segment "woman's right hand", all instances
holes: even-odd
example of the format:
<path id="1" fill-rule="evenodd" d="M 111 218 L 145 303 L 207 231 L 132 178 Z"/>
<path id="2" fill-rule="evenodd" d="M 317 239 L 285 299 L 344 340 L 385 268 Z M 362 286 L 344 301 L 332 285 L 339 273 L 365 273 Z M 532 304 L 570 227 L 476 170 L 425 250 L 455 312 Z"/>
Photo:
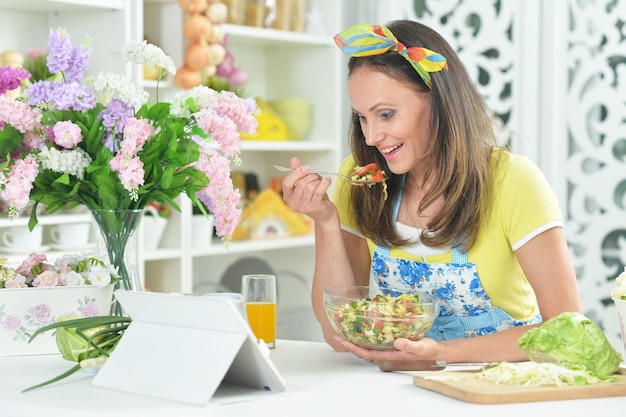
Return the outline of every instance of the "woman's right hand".
<path id="1" fill-rule="evenodd" d="M 327 193 L 332 181 L 330 178 L 310 173 L 310 166 L 304 164 L 295 157 L 291 159 L 291 167 L 293 171 L 284 179 L 282 184 L 283 198 L 292 211 L 304 214 L 312 218 L 317 224 L 321 224 L 332 219 L 336 214 L 336 208 L 330 199 Z"/>

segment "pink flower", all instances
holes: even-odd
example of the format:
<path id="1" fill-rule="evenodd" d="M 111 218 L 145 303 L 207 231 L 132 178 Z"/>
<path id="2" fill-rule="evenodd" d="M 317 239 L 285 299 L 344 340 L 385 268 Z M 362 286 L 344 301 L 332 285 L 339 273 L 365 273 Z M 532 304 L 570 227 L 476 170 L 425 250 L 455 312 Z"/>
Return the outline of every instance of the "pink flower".
<path id="1" fill-rule="evenodd" d="M 23 142 L 24 148 L 28 151 L 39 149 L 45 145 L 41 138 L 35 131 L 40 128 L 36 126 L 35 130 L 30 130 L 25 132 Z"/>
<path id="2" fill-rule="evenodd" d="M 138 119 L 133 117 L 128 120 L 124 128 L 124 139 L 120 145 L 120 152 L 123 153 L 128 154 L 128 156 L 136 155 L 142 148 L 145 142 L 151 138 L 154 132 L 154 128 L 150 125 L 148 120 L 144 119 Z"/>
<path id="3" fill-rule="evenodd" d="M 17 273 L 22 275 L 26 277 L 34 277 L 41 272 L 40 265 L 44 263 L 47 259 L 46 255 L 33 252 L 20 264 L 16 270 Z"/>
<path id="4" fill-rule="evenodd" d="M 32 283 L 33 287 L 52 287 L 61 286 L 64 284 L 60 279 L 59 274 L 54 271 L 44 271 L 35 277 Z"/>
<path id="5" fill-rule="evenodd" d="M 9 216 L 13 219 L 19 210 L 23 209 L 28 204 L 30 193 L 33 187 L 34 182 L 39 170 L 36 160 L 33 156 L 28 156 L 24 159 L 15 161 L 13 166 L 9 173 L 7 178 L 3 178 L 0 174 L 0 184 L 4 182 L 5 184 L 4 190 L 0 194 L 0 196 L 9 203 L 10 209 Z"/>
<path id="6" fill-rule="evenodd" d="M 53 140 L 57 145 L 66 149 L 72 149 L 79 143 L 83 140 L 81 130 L 79 126 L 70 121 L 60 121 L 55 124 L 53 128 Z"/>
<path id="7" fill-rule="evenodd" d="M 27 288 L 28 286 L 26 283 L 26 278 L 22 275 L 18 274 L 13 278 L 9 279 L 5 281 L 5 288 Z"/>
<path id="8" fill-rule="evenodd" d="M 50 305 L 46 304 L 41 304 L 34 307 L 33 312 L 33 317 L 37 322 L 45 324 L 50 321 L 52 315 L 52 311 Z"/>
<path id="9" fill-rule="evenodd" d="M 11 125 L 19 131 L 23 133 L 27 131 L 31 131 L 40 123 L 42 116 L 38 109 L 32 108 L 26 103 L 9 98 L 8 96 L 0 95 L 0 128 L 3 128 L 5 123 L 7 123 Z"/>
<path id="10" fill-rule="evenodd" d="M 219 99 L 217 108 L 215 109 L 218 113 L 228 116 L 237 126 L 239 131 L 248 133 L 252 133 L 257 129 L 258 122 L 253 113 L 255 106 L 252 101 L 242 99 L 232 92 L 228 91 L 221 91 L 219 94 Z"/>
<path id="11" fill-rule="evenodd" d="M 199 191 L 196 195 L 206 206 L 210 208 L 215 217 L 215 225 L 217 234 L 221 236 L 230 236 L 234 231 L 240 219 L 241 211 L 238 207 L 240 200 L 240 194 L 239 190 L 234 190 L 232 180 L 229 174 L 229 160 L 218 152 L 210 150 L 202 150 L 195 168 L 201 171 L 210 178 L 210 182 L 208 186 Z"/>
<path id="12" fill-rule="evenodd" d="M 213 109 L 205 108 L 196 113 L 195 116 L 198 126 L 206 133 L 212 137 L 221 147 L 225 155 L 229 156 L 233 156 L 239 153 L 240 149 L 240 136 L 237 130 L 237 126 L 233 120 L 225 116 L 215 113 Z"/>
<path id="13" fill-rule="evenodd" d="M 92 302 L 88 302 L 83 306 L 81 311 L 83 316 L 87 317 L 91 317 L 98 316 L 99 312 L 97 304 Z"/>
<path id="14" fill-rule="evenodd" d="M 143 164 L 138 157 L 134 157 L 127 159 L 122 159 L 121 154 L 117 154 L 111 161 L 110 164 L 112 171 L 119 171 L 119 176 L 124 188 L 130 192 L 132 198 L 135 202 L 138 197 L 137 194 L 138 187 L 144 184 L 144 173 Z"/>
<path id="15" fill-rule="evenodd" d="M 21 325 L 21 319 L 19 316 L 15 315 L 7 315 L 4 321 L 4 328 L 10 331 L 14 331 L 18 329 Z"/>
<path id="16" fill-rule="evenodd" d="M 27 51 L 27 55 L 29 59 L 34 60 L 38 59 L 39 58 L 45 54 L 46 52 L 44 49 L 40 48 L 32 47 L 34 48 L 29 48 Z"/>

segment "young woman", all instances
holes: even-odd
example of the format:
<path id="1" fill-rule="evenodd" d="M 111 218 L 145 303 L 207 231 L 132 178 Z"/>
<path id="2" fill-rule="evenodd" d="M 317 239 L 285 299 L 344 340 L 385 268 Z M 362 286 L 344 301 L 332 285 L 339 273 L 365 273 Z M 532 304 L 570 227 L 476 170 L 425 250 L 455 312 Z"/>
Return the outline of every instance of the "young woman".
<path id="1" fill-rule="evenodd" d="M 382 185 L 356 187 L 338 180 L 332 200 L 327 195 L 330 179 L 309 173 L 310 168 L 295 158 L 290 163 L 294 170 L 283 182 L 284 199 L 292 210 L 309 215 L 315 222 L 316 254 L 312 301 L 326 341 L 337 350 L 347 350 L 369 361 L 403 361 L 438 359 L 449 362 L 480 361 L 515 361 L 527 359 L 516 343 L 526 330 L 562 312 L 582 310 L 575 275 L 564 236 L 562 216 L 556 197 L 539 169 L 525 157 L 515 155 L 497 145 L 491 114 L 453 49 L 437 32 L 417 22 L 403 20 L 384 25 L 356 25 L 334 37 L 338 46 L 350 56 L 348 90 L 353 113 L 350 137 L 351 153 L 339 170 L 348 175 L 355 167 L 374 162 L 389 175 L 385 190 Z M 339 337 L 331 328 L 322 304 L 323 289 L 339 285 L 362 285 L 412 288 L 439 296 L 442 310 L 427 337 L 419 341 L 395 340 L 395 350 L 376 351 L 359 348 Z"/>

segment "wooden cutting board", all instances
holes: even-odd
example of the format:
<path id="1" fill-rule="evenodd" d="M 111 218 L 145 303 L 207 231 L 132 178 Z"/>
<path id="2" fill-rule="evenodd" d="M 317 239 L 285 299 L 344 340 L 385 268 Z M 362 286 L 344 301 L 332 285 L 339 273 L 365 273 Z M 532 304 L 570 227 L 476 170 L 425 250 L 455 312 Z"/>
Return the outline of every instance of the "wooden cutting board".
<path id="1" fill-rule="evenodd" d="M 467 402 L 482 404 L 495 404 L 546 401 L 605 397 L 626 396 L 626 371 L 622 369 L 616 381 L 583 386 L 559 387 L 524 387 L 512 385 L 499 384 L 478 378 L 478 371 L 429 371 L 415 373 L 413 377 L 414 385 L 454 398 Z"/>

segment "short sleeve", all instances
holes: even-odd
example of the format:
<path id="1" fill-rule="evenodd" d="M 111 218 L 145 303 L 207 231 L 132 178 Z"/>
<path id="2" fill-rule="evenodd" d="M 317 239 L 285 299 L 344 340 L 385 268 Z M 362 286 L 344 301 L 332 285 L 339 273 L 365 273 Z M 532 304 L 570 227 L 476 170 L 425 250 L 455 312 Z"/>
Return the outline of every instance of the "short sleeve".
<path id="1" fill-rule="evenodd" d="M 531 239 L 547 229 L 563 225 L 563 218 L 556 195 L 541 170 L 530 160 L 524 156 L 509 154 L 504 154 L 509 156 L 508 163 L 500 163 L 496 192 L 500 204 L 496 203 L 496 207 L 500 206 L 501 223 L 508 238 L 512 249 L 516 250 Z"/>

